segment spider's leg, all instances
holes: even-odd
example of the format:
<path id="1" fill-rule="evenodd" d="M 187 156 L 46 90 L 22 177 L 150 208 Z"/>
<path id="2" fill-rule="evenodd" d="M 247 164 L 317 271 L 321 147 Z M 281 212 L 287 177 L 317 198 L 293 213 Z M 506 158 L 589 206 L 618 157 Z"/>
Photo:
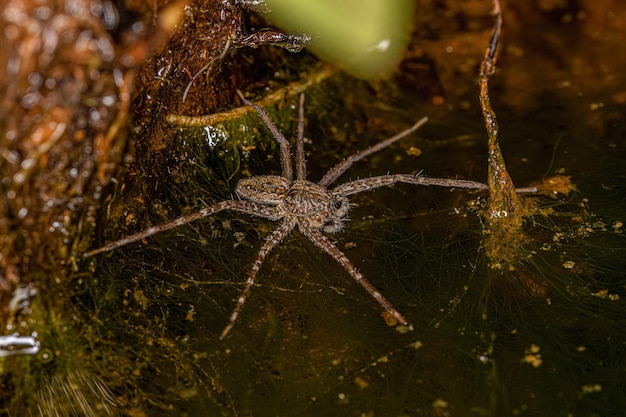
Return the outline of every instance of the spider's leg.
<path id="1" fill-rule="evenodd" d="M 281 152 L 282 176 L 289 181 L 293 181 L 293 171 L 291 157 L 291 152 L 289 143 L 284 136 L 270 119 L 266 113 L 261 107 L 246 99 L 240 90 L 236 90 L 238 95 L 244 104 L 254 108 L 265 124 L 279 143 Z"/>
<path id="2" fill-rule="evenodd" d="M 388 175 L 365 178 L 348 182 L 340 185 L 336 187 L 332 190 L 332 194 L 338 196 L 347 196 L 374 189 L 385 186 L 392 186 L 398 182 L 406 183 L 415 185 L 436 186 L 455 188 L 489 190 L 488 184 L 466 180 L 462 180 L 438 178 L 429 178 L 418 175 L 406 174 L 390 174 Z M 525 188 L 517 188 L 516 192 L 521 193 L 536 192 L 536 187 L 529 187 Z"/>
<path id="3" fill-rule="evenodd" d="M 306 163 L 304 149 L 304 97 L 305 97 L 303 92 L 300 96 L 299 105 L 299 117 L 297 133 L 296 163 L 297 177 L 298 180 L 306 180 Z"/>
<path id="4" fill-rule="evenodd" d="M 333 182 L 355 162 L 360 160 L 388 146 L 410 134 L 418 129 L 428 121 L 428 117 L 424 117 L 412 126 L 390 138 L 380 142 L 377 144 L 367 149 L 352 155 L 348 157 L 341 162 L 330 169 L 318 183 L 321 187 L 326 187 Z"/>
<path id="5" fill-rule="evenodd" d="M 143 239 L 157 233 L 175 228 L 188 223 L 208 216 L 223 210 L 232 210 L 270 219 L 275 221 L 279 218 L 274 207 L 270 207 L 257 204 L 253 202 L 242 200 L 228 200 L 206 207 L 197 212 L 183 216 L 167 223 L 151 227 L 143 231 L 110 243 L 102 247 L 87 252 L 83 254 L 84 258 L 90 257 L 100 253 L 112 250 Z"/>
<path id="6" fill-rule="evenodd" d="M 276 245 L 280 243 L 283 239 L 294 227 L 296 223 L 295 217 L 292 219 L 287 219 L 281 224 L 266 238 L 266 241 L 261 248 L 251 268 L 251 271 L 246 281 L 245 286 L 238 299 L 235 308 L 231 314 L 229 322 L 220 335 L 220 339 L 223 339 L 230 331 L 234 326 L 250 291 L 255 282 L 255 278 L 266 256 Z"/>
<path id="7" fill-rule="evenodd" d="M 300 223 L 300 231 L 319 247 L 335 259 L 353 278 L 357 282 L 395 319 L 401 324 L 405 326 L 409 326 L 408 322 L 374 286 L 367 281 L 364 277 L 346 256 L 324 235 L 319 231 Z"/>
<path id="8" fill-rule="evenodd" d="M 392 186 L 399 182 L 407 183 L 415 185 L 423 185 L 428 186 L 433 185 L 456 188 L 482 189 L 487 190 L 488 188 L 487 184 L 471 181 L 421 177 L 420 175 L 404 174 L 390 174 L 385 175 L 360 179 L 348 182 L 335 187 L 332 191 L 333 195 L 347 196 L 375 189 L 386 186 Z"/>
<path id="9" fill-rule="evenodd" d="M 335 233 L 340 232 L 343 228 L 343 222 L 347 220 L 346 217 L 350 210 L 352 206 L 349 200 L 346 196 L 336 194 L 333 199 L 334 203 L 334 208 L 329 223 L 325 224 L 322 230 L 327 233 Z"/>

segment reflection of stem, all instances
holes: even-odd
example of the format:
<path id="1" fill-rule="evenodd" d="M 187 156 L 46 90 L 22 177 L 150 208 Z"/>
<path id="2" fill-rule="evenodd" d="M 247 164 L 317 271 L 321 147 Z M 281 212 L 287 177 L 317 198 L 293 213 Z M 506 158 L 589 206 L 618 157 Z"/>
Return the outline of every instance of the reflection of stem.
<path id="1" fill-rule="evenodd" d="M 307 90 L 310 86 L 320 83 L 336 73 L 337 69 L 329 65 L 325 65 L 302 81 L 294 82 L 269 94 L 261 99 L 254 102 L 261 107 L 266 107 L 272 104 L 283 100 L 288 97 L 297 95 Z M 244 106 L 217 113 L 201 116 L 187 116 L 172 114 L 167 114 L 167 122 L 171 124 L 179 126 L 200 127 L 214 124 L 237 118 L 254 111 L 251 107 L 244 105 Z"/>
<path id="2" fill-rule="evenodd" d="M 126 143 L 125 141 L 119 141 L 120 132 L 127 122 L 132 96 L 133 82 L 135 75 L 134 71 L 130 71 L 123 76 L 120 71 L 114 73 L 116 83 L 119 87 L 118 98 L 119 96 L 119 108 L 115 119 L 102 139 L 98 138 L 96 144 L 98 151 L 97 157 L 99 162 L 97 163 L 98 169 L 97 176 L 100 183 L 103 184 L 110 178 L 111 172 L 116 166 L 109 162 L 115 155 L 115 160 L 119 160 L 121 154 Z"/>
<path id="3" fill-rule="evenodd" d="M 66 129 L 66 124 L 62 122 L 57 123 L 51 122 L 50 124 L 55 126 L 55 127 L 50 136 L 42 143 L 41 143 L 29 157 L 21 162 L 21 169 L 13 177 L 14 183 L 20 185 L 25 183 L 30 177 L 34 169 L 42 156 L 45 155 L 62 136 Z"/>
<path id="4" fill-rule="evenodd" d="M 501 267 L 502 263 L 510 264 L 515 258 L 519 250 L 519 244 L 523 241 L 522 227 L 523 219 L 526 211 L 522 200 L 516 193 L 514 184 L 506 168 L 505 162 L 499 145 L 498 136 L 499 130 L 496 115 L 491 106 L 488 87 L 488 80 L 494 72 L 497 58 L 497 49 L 502 23 L 502 15 L 499 0 L 494 0 L 494 8 L 493 13 L 495 17 L 494 26 L 488 47 L 485 52 L 480 68 L 480 101 L 488 136 L 488 182 L 490 193 L 488 210 L 485 216 L 488 223 L 484 245 L 491 267 Z"/>
<path id="5" fill-rule="evenodd" d="M 493 194 L 504 193 L 508 189 L 513 191 L 514 188 L 512 181 L 507 171 L 498 141 L 498 125 L 496 115 L 491 106 L 488 87 L 488 83 L 489 79 L 494 72 L 497 58 L 497 49 L 502 22 L 502 18 L 498 0 L 494 0 L 494 10 L 495 18 L 494 27 L 488 47 L 485 52 L 480 68 L 480 97 L 481 107 L 483 114 L 488 135 L 489 159 L 489 184 L 493 199 Z"/>

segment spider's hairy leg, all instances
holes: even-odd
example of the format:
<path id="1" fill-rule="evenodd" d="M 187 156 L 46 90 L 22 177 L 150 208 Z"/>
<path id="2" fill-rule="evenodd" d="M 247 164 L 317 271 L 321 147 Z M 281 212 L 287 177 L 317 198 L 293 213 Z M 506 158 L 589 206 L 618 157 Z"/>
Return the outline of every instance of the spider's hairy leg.
<path id="1" fill-rule="evenodd" d="M 305 96 L 303 92 L 301 95 L 300 93 L 299 108 L 299 116 L 297 134 L 296 161 L 297 180 L 306 180 L 306 163 L 304 149 L 304 100 Z"/>
<path id="2" fill-rule="evenodd" d="M 349 200 L 346 196 L 342 195 L 335 194 L 333 199 L 334 203 L 334 209 L 329 223 L 325 224 L 322 230 L 327 233 L 337 233 L 343 230 L 344 226 L 344 222 L 348 220 L 346 217 L 350 210 L 353 205 L 351 204 Z"/>
<path id="3" fill-rule="evenodd" d="M 246 99 L 240 90 L 235 90 L 244 104 L 253 108 L 254 108 L 272 134 L 279 143 L 281 152 L 281 156 L 282 176 L 291 182 L 293 179 L 293 170 L 291 158 L 291 149 L 289 143 L 284 136 L 270 119 L 266 113 L 261 107 Z"/>
<path id="4" fill-rule="evenodd" d="M 418 175 L 406 174 L 390 174 L 385 175 L 355 180 L 339 185 L 332 190 L 332 194 L 336 196 L 347 196 L 371 190 L 385 186 L 392 186 L 398 182 L 406 183 L 414 185 L 434 186 L 438 186 L 450 188 L 458 188 L 484 190 L 489 190 L 488 184 L 467 180 L 450 179 L 440 178 L 429 178 Z M 536 187 L 516 188 L 517 193 L 529 193 L 536 192 Z"/>
<path id="5" fill-rule="evenodd" d="M 227 200 L 207 207 L 197 212 L 180 217 L 170 222 L 163 224 L 151 227 L 145 230 L 110 243 L 104 246 L 84 253 L 83 258 L 91 257 L 100 253 L 112 250 L 143 239 L 160 232 L 172 229 L 188 223 L 208 216 L 223 210 L 230 210 L 237 211 L 273 220 L 280 218 L 276 212 L 275 208 L 257 204 L 251 201 L 237 200 Z"/>
<path id="6" fill-rule="evenodd" d="M 414 124 L 414 125 L 392 137 L 380 142 L 373 146 L 367 149 L 352 155 L 342 161 L 329 170 L 319 182 L 318 184 L 325 187 L 333 182 L 350 167 L 353 163 L 385 148 L 397 141 L 403 138 L 417 130 L 421 127 L 428 121 L 428 117 L 424 117 Z"/>
<path id="7" fill-rule="evenodd" d="M 420 175 L 404 174 L 390 174 L 385 175 L 360 179 L 348 182 L 335 187 L 332 191 L 332 195 L 347 196 L 375 189 L 386 186 L 393 186 L 398 182 L 407 183 L 415 185 L 423 185 L 428 186 L 433 185 L 454 188 L 481 189 L 488 190 L 487 184 L 471 181 L 421 177 Z"/>
<path id="8" fill-rule="evenodd" d="M 374 286 L 367 281 L 364 277 L 346 256 L 324 235 L 319 231 L 312 228 L 302 223 L 299 224 L 300 231 L 319 247 L 331 256 L 351 275 L 353 279 L 363 287 L 384 309 L 390 315 L 399 323 L 412 329 L 408 322 Z"/>
<path id="9" fill-rule="evenodd" d="M 275 246 L 281 242 L 284 238 L 295 226 L 296 222 L 296 218 L 288 218 L 283 222 L 266 238 L 266 241 L 261 248 L 251 268 L 251 271 L 246 281 L 245 286 L 238 299 L 235 307 L 230 317 L 229 322 L 220 335 L 220 339 L 224 339 L 234 326 L 250 291 L 255 282 L 255 279 L 258 272 L 267 255 Z"/>

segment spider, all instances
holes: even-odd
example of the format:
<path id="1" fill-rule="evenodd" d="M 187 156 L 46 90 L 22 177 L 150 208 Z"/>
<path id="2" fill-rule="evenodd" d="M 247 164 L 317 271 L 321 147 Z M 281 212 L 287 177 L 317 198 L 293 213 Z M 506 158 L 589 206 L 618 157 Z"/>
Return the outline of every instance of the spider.
<path id="1" fill-rule="evenodd" d="M 295 179 L 292 165 L 290 144 L 261 107 L 246 99 L 241 92 L 236 91 L 244 104 L 254 108 L 280 145 L 282 175 L 261 175 L 239 180 L 235 191 L 239 199 L 226 200 L 206 207 L 199 211 L 153 227 L 84 253 L 85 258 L 121 247 L 159 233 L 208 216 L 223 210 L 237 211 L 279 222 L 273 232 L 267 236 L 254 261 L 242 291 L 230 316 L 229 321 L 219 337 L 225 338 L 234 326 L 255 282 L 258 272 L 269 252 L 276 246 L 297 226 L 300 233 L 308 238 L 319 248 L 336 260 L 347 272 L 359 284 L 401 325 L 412 329 L 411 325 L 375 287 L 371 284 L 345 255 L 323 232 L 334 233 L 341 231 L 351 207 L 348 196 L 401 182 L 417 185 L 431 185 L 475 189 L 488 189 L 488 185 L 472 181 L 430 178 L 409 174 L 390 174 L 354 180 L 332 188 L 328 187 L 355 162 L 383 149 L 414 132 L 427 122 L 426 116 L 407 129 L 367 149 L 349 156 L 329 170 L 317 183 L 306 180 L 306 168 L 303 137 L 304 131 L 304 94 L 300 94 L 295 159 Z"/>

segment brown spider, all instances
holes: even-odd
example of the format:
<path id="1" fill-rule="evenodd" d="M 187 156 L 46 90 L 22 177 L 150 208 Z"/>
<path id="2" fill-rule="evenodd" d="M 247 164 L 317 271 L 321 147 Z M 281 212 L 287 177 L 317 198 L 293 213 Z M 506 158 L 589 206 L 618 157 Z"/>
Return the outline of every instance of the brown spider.
<path id="1" fill-rule="evenodd" d="M 489 189 L 486 184 L 471 181 L 431 178 L 408 174 L 391 174 L 355 180 L 329 189 L 330 185 L 354 163 L 390 145 L 420 128 L 427 120 L 426 116 L 406 130 L 367 149 L 350 156 L 329 170 L 317 184 L 307 180 L 303 139 L 304 123 L 304 94 L 300 95 L 295 161 L 296 165 L 296 180 L 293 171 L 289 143 L 260 106 L 249 101 L 238 91 L 239 96 L 245 104 L 254 108 L 280 144 L 282 175 L 262 175 L 240 180 L 236 187 L 236 195 L 241 198 L 219 202 L 194 213 L 186 215 L 167 223 L 161 224 L 87 252 L 82 256 L 87 257 L 118 248 L 160 232 L 171 229 L 224 210 L 233 210 L 281 222 L 267 238 L 260 249 L 228 323 L 219 338 L 224 338 L 234 326 L 255 281 L 257 274 L 267 255 L 288 234 L 297 226 L 300 232 L 333 258 L 401 325 L 410 326 L 408 322 L 376 288 L 366 280 L 353 264 L 322 232 L 333 233 L 343 230 L 343 223 L 351 207 L 348 196 L 401 182 L 418 185 L 431 185 L 475 189 Z"/>

